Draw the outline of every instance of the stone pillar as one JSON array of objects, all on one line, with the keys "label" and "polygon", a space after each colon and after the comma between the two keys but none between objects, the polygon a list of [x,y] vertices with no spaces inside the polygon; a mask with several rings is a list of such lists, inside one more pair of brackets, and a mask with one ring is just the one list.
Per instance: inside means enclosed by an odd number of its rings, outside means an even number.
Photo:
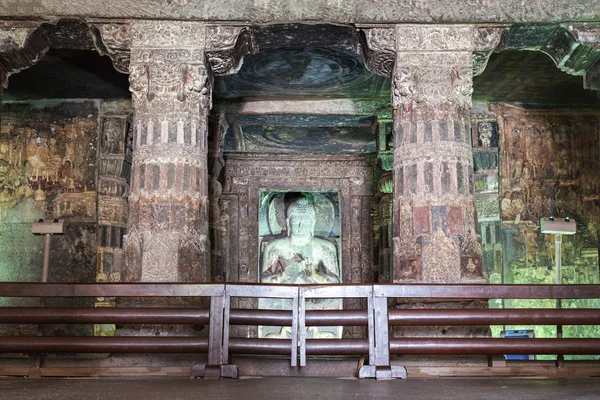
[{"label": "stone pillar", "polygon": [[134,140],[131,193],[129,199],[129,232],[125,239],[126,270],[122,277],[125,281],[168,282],[207,281],[208,186],[207,181],[207,118],[211,104],[212,72],[205,53],[206,26],[200,23],[171,21],[134,21],[131,25],[130,85],[134,110],[133,124]]},{"label": "stone pillar", "polygon": [[378,261],[379,269],[378,282],[386,283],[390,282],[391,277],[392,253],[392,243],[391,236],[392,232],[393,178],[393,119],[378,119],[378,138],[377,142],[378,150],[378,164],[381,171],[381,175],[377,187],[378,191],[377,195],[379,200],[377,208],[378,226],[378,235],[379,241],[378,245],[379,257]]},{"label": "stone pillar", "polygon": [[229,251],[223,248],[223,241],[225,234],[225,230],[222,223],[220,202],[221,204],[222,186],[222,173],[225,163],[223,155],[225,135],[229,126],[225,114],[223,113],[213,120],[212,135],[209,135],[208,166],[209,180],[208,184],[209,208],[209,235],[211,247],[210,267],[211,273],[210,280],[216,282],[223,282],[226,280],[224,267],[222,257],[222,250]]},{"label": "stone pillar", "polygon": [[394,164],[393,243],[393,282],[418,283],[484,283],[481,250],[477,228],[474,200],[470,115],[473,69],[474,29],[470,26],[409,26],[396,27],[396,61],[393,76]]},{"label": "stone pillar", "polygon": [[100,119],[100,132],[98,156],[98,237],[96,281],[101,282],[120,282],[120,276],[122,263],[122,238],[127,228],[128,214],[128,198],[132,151],[131,146],[131,107],[129,101],[109,101],[102,104]]}]

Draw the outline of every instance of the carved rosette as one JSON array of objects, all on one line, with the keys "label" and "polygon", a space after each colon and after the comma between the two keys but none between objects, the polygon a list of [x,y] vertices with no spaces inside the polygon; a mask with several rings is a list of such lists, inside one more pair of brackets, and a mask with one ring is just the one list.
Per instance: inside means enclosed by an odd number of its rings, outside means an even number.
[{"label": "carved rosette", "polygon": [[393,235],[394,251],[393,279],[397,282],[434,282],[445,283],[482,281],[481,252],[476,245],[477,238],[474,214],[474,201],[470,117],[473,71],[472,53],[475,47],[475,35],[473,26],[410,26],[396,26],[396,62],[393,77],[394,139],[394,174]]}]

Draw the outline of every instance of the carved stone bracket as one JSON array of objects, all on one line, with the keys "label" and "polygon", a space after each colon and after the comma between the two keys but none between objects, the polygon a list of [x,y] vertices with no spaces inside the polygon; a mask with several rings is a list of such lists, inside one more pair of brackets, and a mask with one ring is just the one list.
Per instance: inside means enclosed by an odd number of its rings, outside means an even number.
[{"label": "carved stone bracket", "polygon": [[129,23],[91,23],[90,28],[96,49],[100,55],[105,55],[110,57],[116,70],[122,73],[129,73],[130,53],[130,40],[131,28]]},{"label": "carved stone bracket", "polygon": [[11,75],[29,67],[38,62],[50,47],[49,41],[42,29],[40,29],[40,23],[8,22],[0,22],[0,68],[3,72],[0,76],[2,79],[1,84],[5,89],[8,84],[8,79]]},{"label": "carved stone bracket", "polygon": [[505,27],[478,27],[473,30],[474,36],[473,70],[473,76],[477,76],[483,73],[492,54],[500,44],[503,33],[509,29]]},{"label": "carved stone bracket", "polygon": [[396,55],[396,32],[394,28],[363,28],[362,44],[361,43],[367,69],[375,74],[383,76],[391,76],[393,71]]},{"label": "carved stone bracket", "polygon": [[560,70],[570,75],[579,76],[584,76],[584,89],[600,89],[600,49],[597,43],[598,34],[591,28],[586,29],[571,30],[566,27],[557,25],[535,25],[523,26],[519,25],[513,27],[505,33],[497,51],[515,50],[541,51],[549,56]]},{"label": "carved stone bracket", "polygon": [[178,100],[187,104],[199,104],[202,109],[210,109],[212,105],[210,96],[213,76],[236,73],[244,56],[253,52],[250,29],[243,26],[207,25],[199,23],[187,22],[163,24],[155,22],[136,21],[131,32],[132,44],[131,48],[130,87],[135,101],[144,98],[151,102],[156,96],[174,95]]},{"label": "carved stone bracket", "polygon": [[242,26],[209,25],[206,29],[207,40],[206,47],[206,52],[214,74],[218,76],[223,75],[228,75],[237,73],[242,64],[243,57],[249,54],[254,54],[255,52],[250,28]]},{"label": "carved stone bracket", "polygon": [[[157,45],[163,48],[180,48],[185,47],[204,48],[208,59],[215,75],[227,75],[236,73],[241,66],[242,59],[245,55],[254,53],[250,28],[243,26],[215,25],[207,25],[200,23],[186,23],[186,28],[178,33],[176,29],[167,32],[168,38]],[[115,23],[91,22],[90,27],[96,48],[101,55],[106,55],[110,57],[117,71],[124,73],[129,73],[131,45],[131,23]],[[157,21],[152,27],[147,26],[143,29],[159,34],[164,30],[158,27],[166,26]],[[177,41],[178,34],[184,35],[194,30],[192,37],[197,40],[190,40],[185,43]],[[139,33],[138,39],[142,37]]]}]

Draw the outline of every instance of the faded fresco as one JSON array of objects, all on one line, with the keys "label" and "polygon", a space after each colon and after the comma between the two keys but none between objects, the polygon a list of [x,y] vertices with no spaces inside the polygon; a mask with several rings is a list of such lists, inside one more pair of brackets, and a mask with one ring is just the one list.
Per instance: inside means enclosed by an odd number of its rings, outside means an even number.
[{"label": "faded fresco", "polygon": [[[577,222],[577,233],[573,235],[562,235],[561,258],[561,284],[598,284],[600,280],[598,251],[600,222],[600,147],[600,113],[592,111],[552,110],[526,110],[512,105],[504,105],[493,108],[497,112],[500,128],[500,209],[502,224],[501,237],[497,238],[502,244],[502,271],[494,270],[489,277],[490,283],[527,284],[556,284],[555,235],[541,233],[539,224],[540,218],[553,216],[557,218],[569,217]],[[492,300],[491,307],[523,308],[555,308],[557,303],[552,300]],[[565,326],[564,337],[599,337],[600,326]],[[532,327],[506,327],[506,329],[534,328],[536,337],[556,337],[556,326],[536,326]],[[590,299],[577,301],[564,299],[562,307],[600,307],[599,300]]]},{"label": "faded fresco", "polygon": [[573,236],[563,236],[562,251],[563,283],[598,283],[598,246],[600,223],[600,154],[598,125],[600,121],[600,114],[591,112],[528,111],[506,105],[502,115],[504,127],[502,134],[501,156],[503,163],[501,171],[501,187],[502,197],[500,205],[505,237],[504,280],[508,283],[556,283],[554,268],[555,261],[554,236],[541,234],[539,228],[539,218],[553,216],[559,218],[569,217],[577,222],[577,234]]},{"label": "faded fresco", "polygon": [[95,222],[96,210],[95,188],[96,176],[96,145],[98,126],[98,104],[93,101],[69,102],[40,102],[31,103],[9,103],[3,105],[0,135],[0,215],[26,198],[33,197],[46,217],[91,222]]},{"label": "faded fresco", "polygon": [[[264,191],[261,196],[259,217],[260,251],[260,283],[305,284],[324,284],[341,283],[341,267],[339,251],[340,227],[339,208],[336,193],[288,192]],[[309,327],[307,336],[315,338],[341,337],[341,327]],[[307,300],[307,309],[342,309],[342,302],[338,299]],[[264,327],[259,327],[259,336],[270,338],[292,336],[289,327]],[[259,299],[259,308],[278,309],[291,309],[291,302],[277,299]]]},{"label": "faded fresco", "polygon": [[[98,132],[98,101],[66,101],[38,101],[3,104],[0,132],[0,281],[17,282],[36,282],[41,280],[43,245],[44,237],[31,234],[31,223],[41,218],[60,218],[66,221],[63,235],[53,235],[51,242],[50,265],[48,280],[52,282],[93,282],[95,277],[96,253],[96,176],[97,172],[96,147]],[[46,335],[80,334],[88,336],[91,332],[91,325],[45,325]],[[45,299],[45,305],[60,307],[87,306],[93,303],[92,299],[57,299]],[[3,325],[0,333],[8,335],[19,335],[36,334],[37,326]],[[0,298],[1,305],[22,306],[36,306],[40,304],[39,299],[18,299]]]}]

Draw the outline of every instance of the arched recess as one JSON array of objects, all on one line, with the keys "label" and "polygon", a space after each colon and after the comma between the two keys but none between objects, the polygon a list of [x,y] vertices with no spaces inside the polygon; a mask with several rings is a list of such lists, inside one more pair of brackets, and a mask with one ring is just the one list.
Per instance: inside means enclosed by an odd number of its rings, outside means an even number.
[{"label": "arched recess", "polygon": [[[81,67],[100,60],[87,21],[64,19],[52,22],[5,21],[0,24],[0,73],[5,94],[5,117],[0,141],[2,170],[0,174],[2,205],[0,224],[4,232],[2,254],[2,280],[23,281],[40,281],[43,238],[31,235],[31,222],[39,218],[67,220],[63,235],[54,236],[51,243],[51,261],[49,282],[94,282],[104,269],[97,257],[100,251],[118,253],[120,239],[126,224],[128,172],[127,134],[130,109],[127,89],[100,94],[93,92],[104,79],[84,69],[78,79],[70,73]],[[113,201],[112,216],[104,216],[112,230],[108,240],[99,215],[103,212],[98,205],[107,199]],[[84,300],[71,299],[66,303],[52,303],[58,305],[83,305]],[[55,82],[43,82],[46,71],[48,77],[61,77]],[[117,91],[121,101],[108,101]],[[86,335],[89,326],[75,328]],[[76,81],[74,85],[58,86],[70,80]],[[57,332],[58,327],[48,327],[47,333]],[[83,81],[86,77],[96,79],[92,83]],[[77,87],[86,90],[77,93]],[[114,281],[119,274],[112,274]],[[104,64],[98,64],[96,72]]]},{"label": "arched recess", "polygon": [[[260,282],[261,253],[277,234],[267,230],[261,230],[259,221],[267,221],[261,205],[278,196],[291,198],[295,193],[327,194],[336,197],[341,211],[341,235],[333,234],[327,239],[340,242],[342,283],[373,282],[377,275],[373,268],[378,264],[377,244],[373,212],[375,200],[373,174],[379,136],[378,123],[383,118],[391,119],[390,83],[389,78],[394,60],[392,53],[386,52],[388,63],[378,62],[380,49],[368,48],[362,30],[355,26],[318,24],[288,24],[284,25],[253,26],[250,30],[253,53],[247,57],[238,74],[214,80],[219,120],[214,124],[225,137],[213,144],[224,148],[226,165],[223,171],[221,206],[220,230],[223,246],[220,255],[223,268],[216,270],[229,281]],[[374,71],[378,65],[387,65],[388,70],[381,74]],[[343,307],[353,308],[348,300]],[[369,148],[363,148],[363,136]],[[253,330],[243,335],[257,335]],[[285,214],[283,204],[278,210]],[[258,306],[248,302],[249,308]],[[360,334],[348,331],[346,335]],[[383,139],[384,147],[390,142]]]},{"label": "arched recess", "polygon": [[582,25],[570,26],[552,24],[516,25],[502,29],[502,38],[495,48],[485,52],[475,53],[474,62],[474,76],[482,73],[492,52],[513,51],[537,51],[545,54],[552,59],[558,69],[570,75],[583,77],[583,85],[584,89],[596,90],[600,89],[600,27],[593,25]]}]

